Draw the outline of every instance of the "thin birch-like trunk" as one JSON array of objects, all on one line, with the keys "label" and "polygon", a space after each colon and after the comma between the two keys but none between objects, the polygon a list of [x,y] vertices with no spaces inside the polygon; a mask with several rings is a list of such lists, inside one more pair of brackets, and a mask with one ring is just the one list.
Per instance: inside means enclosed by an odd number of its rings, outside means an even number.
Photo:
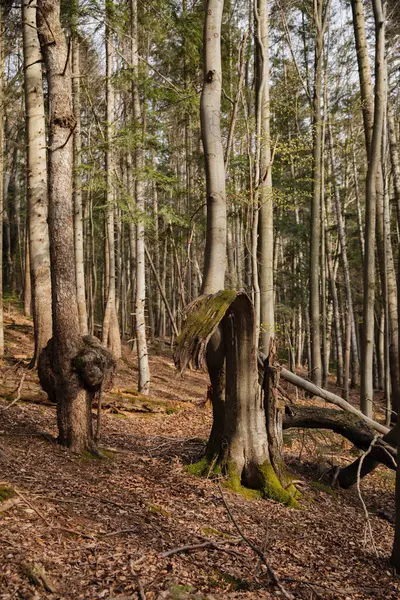
[{"label": "thin birch-like trunk", "polygon": [[224,288],[226,265],[226,232],[227,226],[225,188],[225,176],[224,155],[221,136],[220,123],[220,110],[222,83],[221,48],[221,28],[224,0],[208,0],[207,4],[204,31],[204,73],[203,86],[200,103],[201,133],[205,159],[207,206],[207,228],[204,271],[202,290],[203,294],[214,293]]},{"label": "thin birch-like trunk", "polygon": [[320,386],[322,382],[321,333],[320,288],[321,214],[321,170],[322,136],[321,96],[322,86],[323,44],[329,9],[330,2],[328,1],[324,12],[324,0],[317,0],[314,4],[315,43],[314,58],[314,88],[312,102],[313,163],[312,170],[312,191],[310,245],[310,310],[311,356],[312,360],[311,369],[311,377],[313,382]]},{"label": "thin birch-like trunk", "polygon": [[[354,370],[358,372],[358,351],[356,335],[356,326],[353,308],[353,304],[350,275],[350,270],[347,252],[347,247],[346,234],[340,196],[339,190],[335,175],[335,159],[334,144],[331,126],[328,124],[328,130],[330,153],[331,168],[333,188],[333,195],[334,199],[339,241],[340,243],[344,277],[346,301],[348,316],[345,321],[350,323],[350,332],[351,348],[353,356],[353,360],[356,368]],[[348,391],[348,383],[350,375],[350,361],[346,354],[344,377],[344,388]],[[349,354],[349,351],[346,343],[346,349]],[[356,377],[355,372],[352,376]]]},{"label": "thin birch-like trunk", "polygon": [[143,394],[148,394],[150,390],[150,374],[147,345],[145,309],[146,299],[145,254],[145,229],[143,220],[144,212],[145,191],[143,177],[144,160],[143,145],[144,139],[143,118],[138,85],[138,31],[137,0],[131,0],[130,4],[131,12],[131,50],[132,84],[133,117],[141,140],[135,151],[134,161],[136,174],[135,189],[136,206],[138,214],[136,228],[136,282],[135,305],[135,319],[138,361],[138,390]]},{"label": "thin birch-like trunk", "polygon": [[103,322],[102,340],[104,345],[108,345],[117,360],[121,356],[121,341],[116,306],[116,277],[115,254],[115,236],[114,213],[115,196],[114,189],[114,165],[112,144],[115,102],[114,92],[112,79],[113,75],[114,50],[110,22],[112,18],[112,2],[105,5],[107,9],[106,22],[106,151],[105,155],[106,181],[106,233],[107,241],[106,254],[108,261],[108,276],[106,280],[108,285]]},{"label": "thin birch-like trunk", "polygon": [[[0,221],[0,357],[4,357],[4,335],[3,312],[3,237],[2,233],[4,200],[3,178],[4,174],[4,121],[3,110],[0,110],[0,216],[1,214]],[[0,35],[0,106],[3,106],[4,100],[4,35]],[[4,16],[2,3],[0,3],[0,32],[4,32]]]},{"label": "thin birch-like trunk", "polygon": [[81,179],[82,175],[80,171],[81,163],[81,110],[80,87],[80,58],[79,39],[77,29],[77,22],[78,0],[75,0],[71,40],[73,108],[76,124],[73,135],[73,149],[74,171],[73,191],[74,213],[74,231],[75,257],[77,288],[77,296],[81,334],[83,335],[87,334],[88,324],[85,290],[84,247],[83,216],[82,193]]},{"label": "thin birch-like trunk", "polygon": [[257,60],[258,82],[257,100],[259,104],[257,108],[257,116],[260,121],[258,128],[260,132],[260,151],[258,180],[259,220],[260,292],[260,348],[267,356],[275,335],[274,298],[274,240],[273,217],[272,175],[271,152],[270,118],[269,75],[269,66],[268,29],[269,25],[267,0],[258,0],[257,7],[255,11],[257,31]]}]

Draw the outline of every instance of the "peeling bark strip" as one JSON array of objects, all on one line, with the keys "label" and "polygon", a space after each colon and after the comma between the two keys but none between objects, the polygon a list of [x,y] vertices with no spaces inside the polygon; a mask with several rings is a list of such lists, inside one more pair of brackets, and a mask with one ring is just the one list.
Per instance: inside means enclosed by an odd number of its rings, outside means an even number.
[{"label": "peeling bark strip", "polygon": [[[243,485],[254,490],[263,497],[271,498],[295,507],[298,492],[291,483],[285,469],[277,432],[279,419],[273,386],[272,365],[267,366],[264,386],[266,411],[258,380],[255,316],[253,304],[245,293],[225,290],[212,295],[202,296],[192,303],[182,332],[178,339],[174,357],[177,366],[182,373],[191,360],[197,368],[210,363],[207,344],[212,336],[211,352],[215,352],[215,337],[217,332],[222,370],[225,361],[226,377],[218,379],[221,385],[220,395],[221,401],[217,407],[213,406],[214,422],[209,444],[204,458],[190,468],[191,472],[200,475],[221,472],[228,477],[228,484],[236,491],[241,491]],[[266,427],[266,412],[268,423]]]},{"label": "peeling bark strip", "polygon": [[187,308],[185,325],[177,340],[176,349],[174,355],[175,364],[182,374],[186,369],[191,361],[197,369],[205,368],[206,348],[209,340],[218,327],[230,306],[237,296],[237,291],[225,290],[212,295],[201,296],[191,303]]}]

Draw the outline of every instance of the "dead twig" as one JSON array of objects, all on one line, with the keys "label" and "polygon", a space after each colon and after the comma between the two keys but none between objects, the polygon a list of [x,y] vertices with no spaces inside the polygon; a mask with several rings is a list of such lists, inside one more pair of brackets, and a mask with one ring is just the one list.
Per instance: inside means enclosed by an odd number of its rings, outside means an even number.
[{"label": "dead twig", "polygon": [[16,489],[14,489],[15,493],[39,516],[50,529],[68,533],[74,535],[83,537],[87,539],[94,540],[93,536],[65,527],[53,526],[43,514],[20,492]]},{"label": "dead twig", "polygon": [[218,485],[221,494],[222,500],[227,511],[228,515],[243,541],[247,544],[260,559],[265,566],[273,584],[278,588],[286,599],[293,600],[293,595],[285,589],[283,585],[280,582],[277,576],[267,560],[264,554],[259,547],[254,544],[242,531],[235,519],[227,503],[220,484]]},{"label": "dead twig", "polygon": [[133,562],[131,559],[130,564],[130,569],[133,576],[136,580],[138,589],[138,592],[140,600],[146,600],[146,594],[142,583],[134,568]]},{"label": "dead twig", "polygon": [[206,549],[206,548],[219,551],[225,552],[242,558],[241,554],[234,550],[221,546],[217,544],[211,540],[206,540],[205,542],[177,547],[167,551],[161,554],[159,557],[166,558],[175,554],[188,552],[188,551],[200,549]]},{"label": "dead twig", "polygon": [[121,535],[126,534],[135,533],[139,532],[135,529],[124,529],[122,530],[118,530],[113,532],[101,534],[102,537],[109,537]]},{"label": "dead twig", "polygon": [[[380,436],[376,433],[370,444],[368,449],[361,455],[357,470],[357,490],[360,501],[365,515],[366,523],[366,528],[368,531],[370,536],[371,542],[375,554],[379,559],[379,554],[377,550],[373,535],[371,524],[369,516],[368,510],[362,496],[361,491],[360,485],[361,473],[362,465],[365,458],[371,451]],[[366,544],[366,539],[364,539],[364,544]]]},{"label": "dead twig", "polygon": [[20,400],[21,396],[22,387],[27,373],[23,373],[21,378],[19,384],[15,390],[17,393],[16,397],[10,404],[3,408],[1,412],[4,412],[10,408]]}]

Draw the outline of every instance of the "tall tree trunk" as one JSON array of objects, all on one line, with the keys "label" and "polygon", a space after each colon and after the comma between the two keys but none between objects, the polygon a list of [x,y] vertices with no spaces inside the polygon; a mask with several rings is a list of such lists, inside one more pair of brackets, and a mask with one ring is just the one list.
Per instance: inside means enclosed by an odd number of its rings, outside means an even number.
[{"label": "tall tree trunk", "polygon": [[0,87],[0,169],[0,358],[4,356],[4,335],[3,312],[3,226],[4,190],[3,186],[4,168],[4,115],[3,111],[4,101],[4,33],[4,9],[2,3],[0,3]]},{"label": "tall tree trunk", "polygon": [[[220,123],[222,80],[221,49],[221,29],[224,4],[223,0],[207,0],[205,8],[205,16],[203,36],[204,74],[200,106],[201,134],[204,153],[206,180],[207,208],[207,231],[202,290],[203,294],[215,293],[225,287],[227,224],[224,155],[221,136]],[[219,454],[224,423],[225,351],[222,331],[218,328],[207,345],[207,363],[211,384],[211,400],[213,411],[213,425],[206,451],[208,458]]]},{"label": "tall tree trunk", "polygon": [[136,178],[135,185],[136,205],[138,213],[136,229],[136,279],[135,316],[138,362],[138,389],[143,394],[148,394],[150,390],[150,372],[147,345],[145,309],[146,299],[145,254],[145,228],[143,219],[145,206],[145,193],[143,177],[144,159],[143,145],[144,141],[144,131],[142,110],[139,93],[138,78],[138,29],[137,0],[131,0],[131,50],[133,115],[140,139],[135,151],[135,164]]},{"label": "tall tree trunk", "polygon": [[[348,320],[350,324],[351,348],[353,356],[353,360],[356,366],[356,370],[358,373],[358,351],[356,335],[356,324],[354,316],[349,264],[347,252],[347,247],[345,227],[342,210],[339,190],[335,176],[335,159],[334,144],[331,126],[328,124],[328,132],[330,148],[331,170],[333,178],[333,186],[334,198],[339,240],[340,244],[342,257],[347,309],[348,311]],[[349,370],[350,364],[348,360],[346,362],[347,365],[344,374],[344,386],[348,393]]]},{"label": "tall tree trunk", "polygon": [[314,4],[315,43],[314,66],[314,88],[312,104],[313,161],[312,174],[311,230],[310,235],[310,312],[312,373],[311,371],[312,382],[320,386],[322,381],[321,332],[320,321],[321,317],[320,304],[320,271],[321,217],[321,162],[322,128],[321,101],[324,33],[329,12],[329,0],[324,12],[324,0],[317,0]]},{"label": "tall tree trunk", "polygon": [[22,8],[24,61],[25,73],[24,85],[25,89],[26,132],[27,164],[27,193],[29,254],[30,258],[31,272],[35,347],[31,367],[36,367],[40,354],[52,335],[51,288],[49,240],[48,222],[48,196],[45,117],[42,80],[41,50],[36,29],[36,20],[37,6],[28,0],[23,0]]},{"label": "tall tree trunk", "polygon": [[83,213],[81,179],[82,175],[80,171],[81,163],[81,111],[80,88],[80,56],[79,35],[77,29],[77,16],[79,0],[74,0],[74,11],[72,27],[72,37],[71,41],[72,49],[72,76],[73,108],[76,121],[73,137],[73,150],[74,172],[73,190],[74,212],[74,223],[75,257],[77,288],[77,295],[80,325],[82,335],[87,334],[88,324],[85,290],[84,249],[83,220]]},{"label": "tall tree trunk", "polygon": [[382,193],[383,189],[379,182],[381,178],[381,150],[384,114],[384,35],[385,31],[383,14],[381,14],[380,0],[373,1],[376,31],[375,71],[375,98],[372,92],[372,87],[365,34],[365,27],[362,3],[360,0],[353,0],[352,5],[359,69],[360,83],[363,106],[364,127],[367,151],[369,161],[367,174],[366,189],[365,255],[363,273],[364,286],[362,364],[361,379],[361,408],[367,416],[372,416],[373,391],[373,361],[374,331],[375,271],[375,251],[376,207],[377,193]]},{"label": "tall tree trunk", "polygon": [[224,288],[226,264],[226,210],[224,157],[220,127],[220,108],[222,84],[221,49],[221,26],[224,0],[207,0],[203,42],[204,46],[204,77],[200,105],[201,131],[205,160],[207,204],[207,229],[204,272],[202,292],[205,294],[212,293]]},{"label": "tall tree trunk", "polygon": [[258,47],[257,58],[258,83],[257,98],[258,103],[257,114],[260,120],[260,152],[258,184],[259,188],[260,219],[259,224],[260,287],[260,348],[266,355],[275,336],[274,305],[274,251],[272,176],[270,123],[269,70],[268,29],[269,25],[267,0],[258,0],[258,6],[256,10],[257,36]]},{"label": "tall tree trunk", "polygon": [[117,359],[121,357],[121,341],[116,306],[116,282],[115,249],[114,206],[115,201],[114,190],[114,164],[112,142],[113,144],[114,104],[115,104],[113,82],[112,83],[114,52],[111,28],[113,2],[109,0],[106,4],[106,99],[106,154],[105,158],[106,164],[106,220],[107,240],[108,244],[106,250],[108,258],[108,285],[106,305],[104,314],[102,338],[103,344],[107,344]]},{"label": "tall tree trunk", "polygon": [[72,168],[72,135],[75,124],[72,106],[72,92],[70,62],[65,36],[60,23],[60,0],[38,0],[37,24],[41,46],[46,65],[49,94],[50,115],[49,162],[49,220],[52,292],[53,337],[39,358],[43,361],[41,373],[44,378],[45,365],[50,370],[55,389],[54,393],[57,400],[57,417],[59,432],[59,442],[79,452],[95,450],[91,424],[91,401],[76,367],[73,363],[82,347],[77,300],[74,249],[72,188],[73,173]]}]

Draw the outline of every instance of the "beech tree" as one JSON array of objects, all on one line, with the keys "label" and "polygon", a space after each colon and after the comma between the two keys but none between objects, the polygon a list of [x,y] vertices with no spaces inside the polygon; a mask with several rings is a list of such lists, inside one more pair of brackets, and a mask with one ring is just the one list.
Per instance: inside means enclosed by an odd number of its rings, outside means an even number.
[{"label": "beech tree", "polygon": [[[57,403],[57,419],[59,431],[59,442],[77,452],[97,451],[92,428],[91,403],[93,392],[103,386],[103,376],[108,366],[114,368],[114,361],[100,344],[81,337],[77,297],[74,252],[72,187],[73,176],[72,137],[75,121],[72,104],[71,69],[67,44],[60,22],[60,0],[38,0],[37,25],[42,52],[45,60],[50,103],[49,172],[49,223],[52,293],[53,336],[39,357],[39,376],[43,387]],[[93,378],[93,363],[97,362],[98,371]]]},{"label": "beech tree", "polygon": [[[204,458],[190,468],[192,472],[203,475],[222,470],[232,487],[238,491],[242,485],[258,491],[262,496],[271,497],[292,506],[296,504],[297,489],[291,484],[282,459],[278,412],[274,390],[276,384],[274,366],[275,352],[273,343],[269,343],[269,355],[265,360],[263,397],[258,383],[257,332],[253,305],[245,294],[215,288],[224,286],[224,269],[226,250],[226,216],[222,143],[219,131],[220,102],[222,83],[221,75],[220,38],[223,4],[220,0],[209,0],[206,9],[204,28],[204,77],[201,107],[201,121],[206,170],[207,212],[207,235],[203,295],[192,303],[175,352],[175,360],[182,372],[192,360],[199,366],[206,358],[211,384],[211,398],[213,409],[213,425]],[[266,30],[259,29],[261,80],[268,74],[268,64],[263,53],[263,44],[266,40]],[[263,117],[263,136],[268,135],[267,94],[260,92],[260,113]],[[268,150],[264,147],[260,163],[264,169],[269,169]],[[266,4],[261,4],[259,18],[267,18]],[[269,190],[261,196],[264,202],[270,202]],[[267,174],[263,170],[260,180],[261,186]],[[218,261],[222,263],[222,272],[218,272]],[[270,216],[264,219],[270,228]],[[273,261],[267,261],[271,269]],[[272,281],[272,276],[268,274],[268,281]]]},{"label": "beech tree", "polygon": [[47,163],[46,142],[46,132],[44,102],[43,95],[41,53],[39,41],[36,29],[36,18],[37,6],[32,4],[29,0],[23,0],[22,5],[23,39],[24,43],[24,78],[26,123],[27,174],[28,235],[33,307],[35,347],[34,356],[31,362],[31,367],[36,367],[40,354],[52,335],[51,293],[49,237],[47,221],[48,211]]}]

